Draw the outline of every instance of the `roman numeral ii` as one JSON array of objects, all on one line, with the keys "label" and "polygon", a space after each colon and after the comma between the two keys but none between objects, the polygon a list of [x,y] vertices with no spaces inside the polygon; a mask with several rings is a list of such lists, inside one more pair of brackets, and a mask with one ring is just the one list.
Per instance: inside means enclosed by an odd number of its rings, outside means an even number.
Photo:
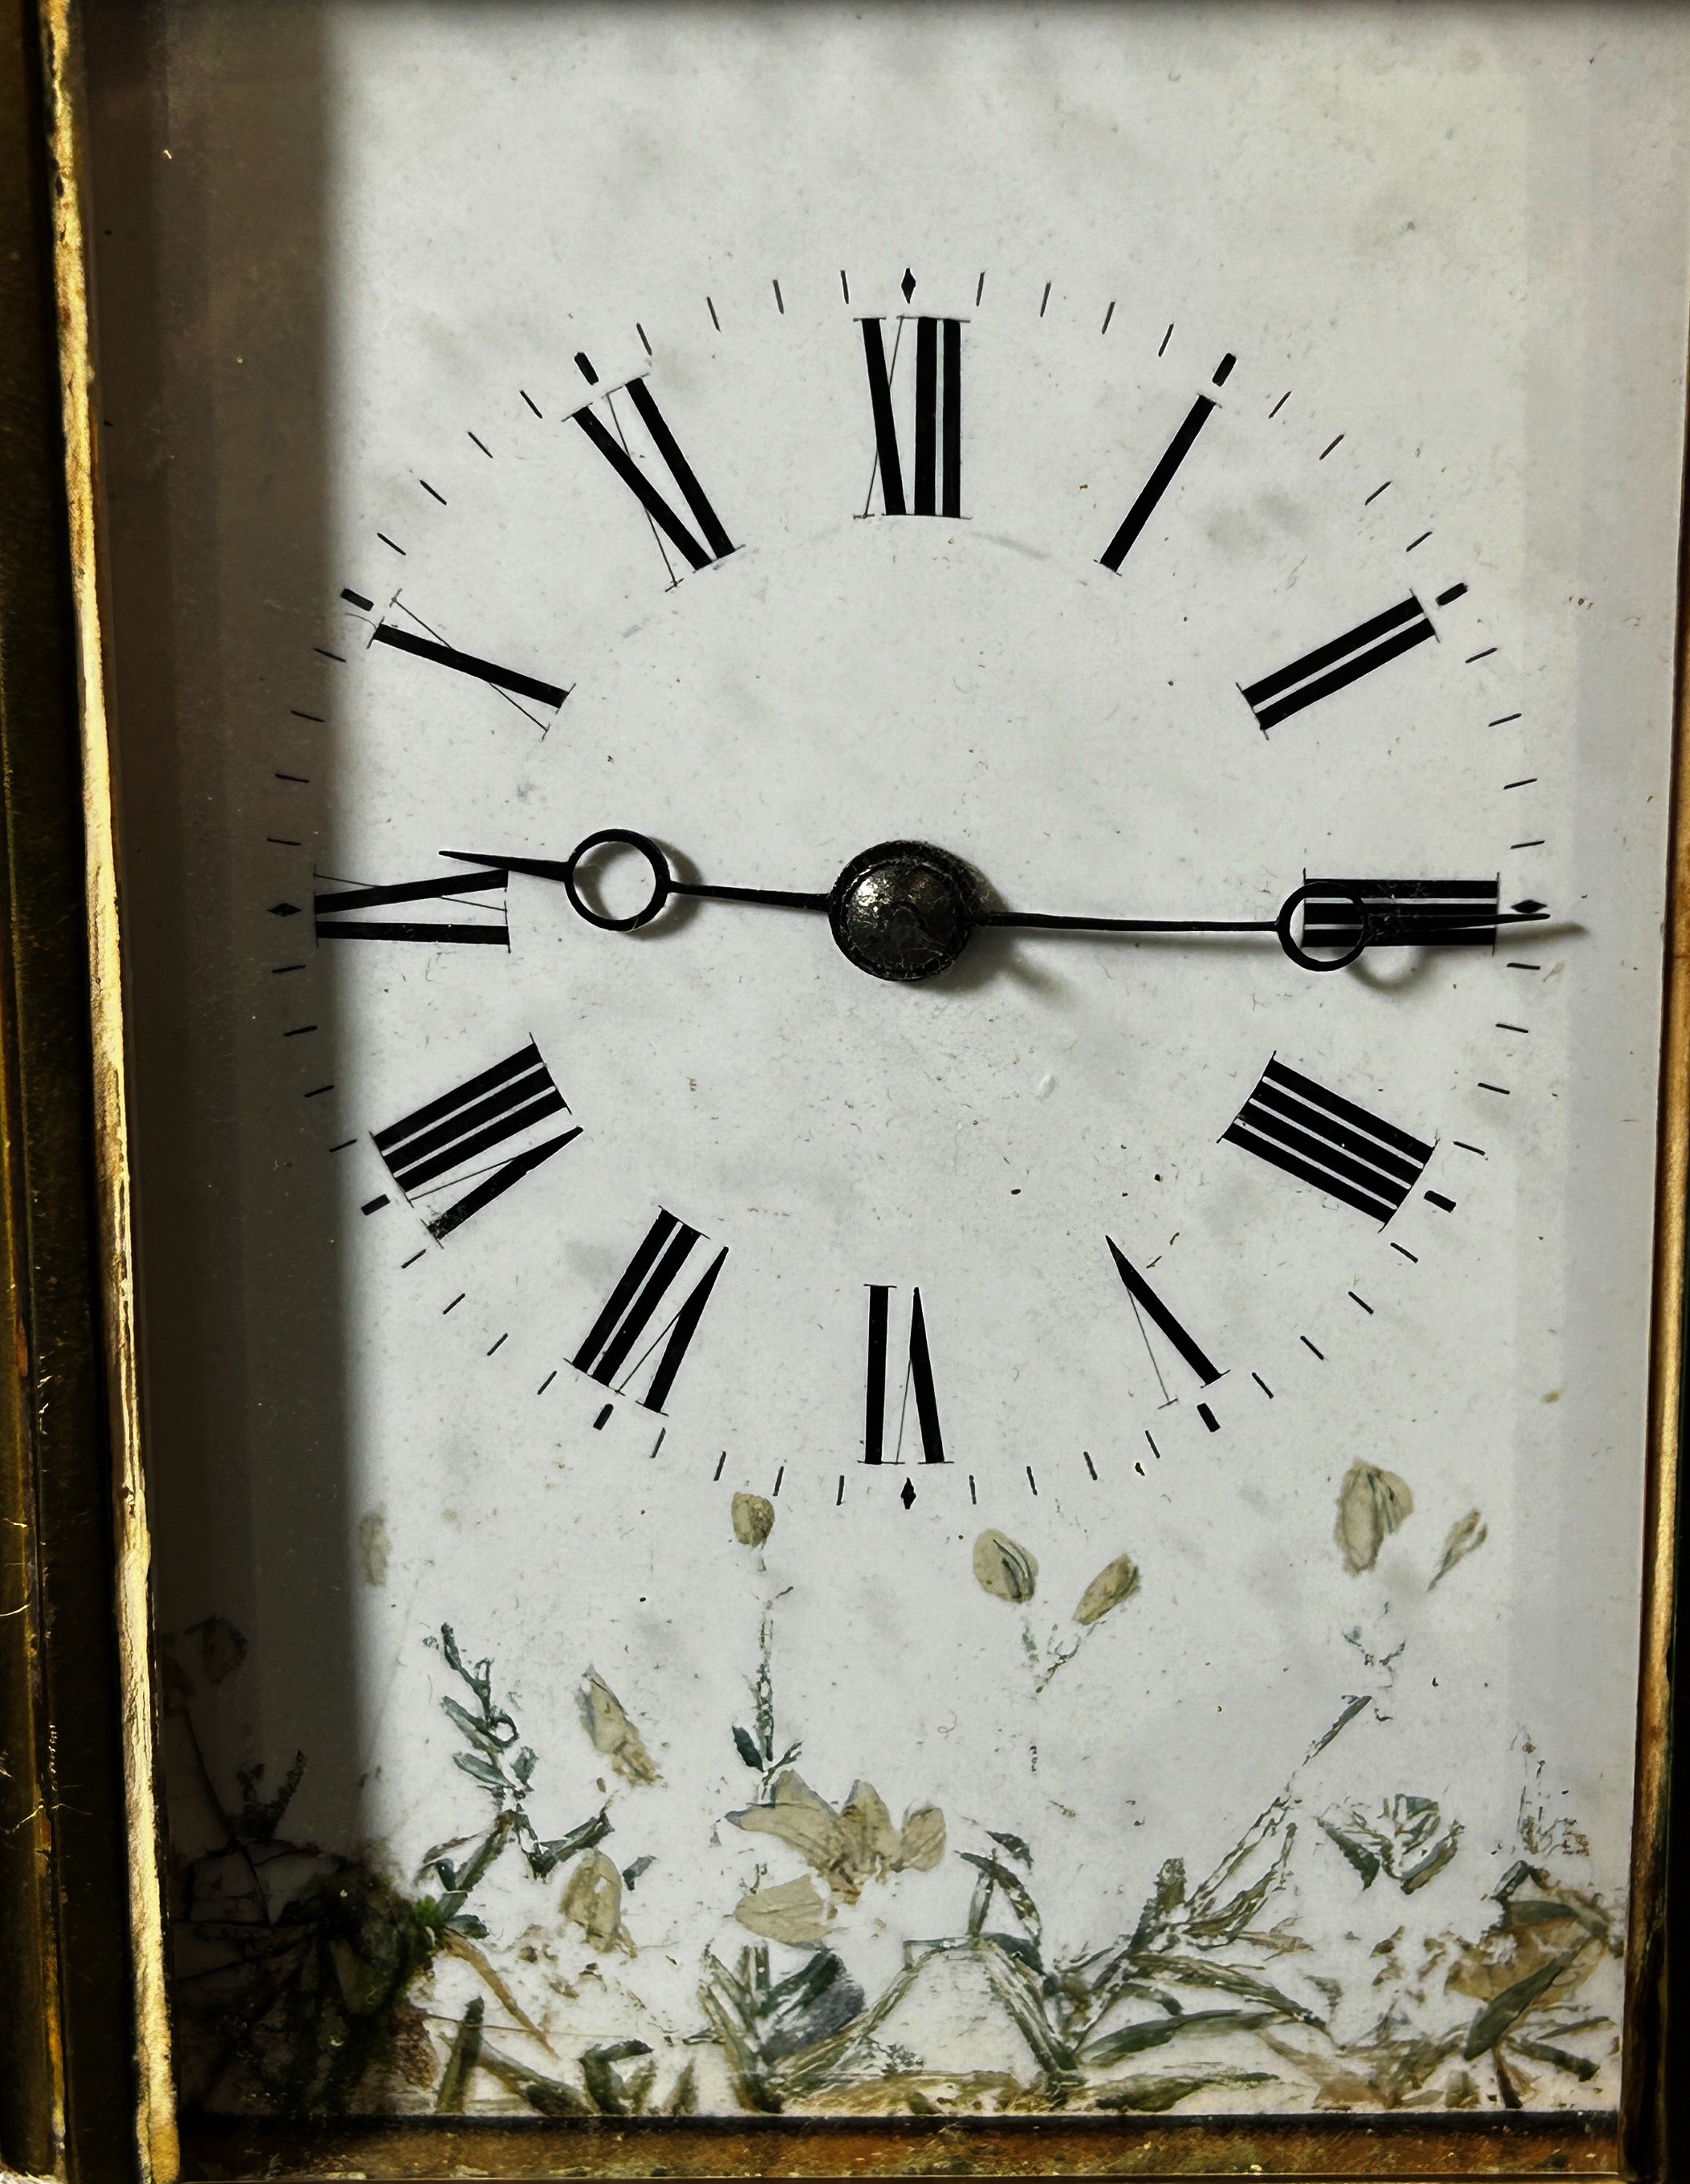
[{"label": "roman numeral ii", "polygon": [[1223,1134],[1226,1140],[1385,1223],[1399,1209],[1431,1158],[1433,1147],[1318,1084],[1275,1059],[1271,1059],[1238,1116]]},{"label": "roman numeral ii", "polygon": [[[637,1399],[649,1410],[661,1412],[727,1256],[725,1246],[717,1252],[689,1291],[676,1286],[694,1246],[703,1241],[700,1232],[660,1209],[572,1361],[573,1367],[619,1393],[656,1352],[657,1356],[646,1394]],[[635,1355],[636,1346],[655,1321],[656,1332]]]},{"label": "roman numeral ii", "polygon": [[[903,1380],[897,1430],[891,1461],[901,1463],[906,1413],[913,1395],[924,1462],[943,1463],[946,1458],[920,1289],[911,1291],[907,1363]],[[868,1286],[866,1397],[863,1462],[877,1466],[887,1461],[884,1450],[888,1372],[888,1330],[891,1290],[886,1285]]]},{"label": "roman numeral ii", "polygon": [[[569,1109],[532,1040],[506,1059],[373,1135],[373,1141],[402,1193],[410,1203],[458,1190],[444,1209],[425,1216],[430,1233],[441,1240],[581,1134],[579,1125],[558,1134],[534,1128]],[[482,1156],[509,1143],[514,1149],[489,1163]]]},{"label": "roman numeral ii", "polygon": [[[1264,733],[1305,708],[1344,688],[1437,635],[1435,627],[1416,596],[1411,593],[1406,599],[1241,690]],[[1463,595],[1467,587],[1459,583],[1437,596],[1440,607]]]}]

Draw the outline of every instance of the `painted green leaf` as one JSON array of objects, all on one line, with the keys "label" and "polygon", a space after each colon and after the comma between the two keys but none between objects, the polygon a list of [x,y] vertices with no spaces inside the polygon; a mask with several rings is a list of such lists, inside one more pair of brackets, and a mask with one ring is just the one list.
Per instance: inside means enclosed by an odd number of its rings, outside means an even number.
[{"label": "painted green leaf", "polygon": [[1130,2054],[1143,2052],[1190,2033],[1217,2034],[1254,2030],[1276,2020],[1276,2012],[1217,2010],[1191,2012],[1140,2021],[1093,2040],[1081,2051],[1081,2060],[1096,2067],[1106,2067]]},{"label": "painted green leaf", "polygon": [[1342,1852],[1360,1877],[1364,1888],[1370,1887],[1377,1877],[1381,1869],[1379,1858],[1358,1840],[1322,1816],[1318,1824]]},{"label": "painted green leaf", "polygon": [[998,1843],[1021,1863],[1023,1866],[1030,1869],[1033,1862],[1032,1852],[1024,1840],[1014,1834],[987,1830],[989,1838]]},{"label": "painted green leaf", "polygon": [[479,1784],[496,1795],[503,1795],[504,1786],[503,1779],[497,1767],[480,1752],[460,1752],[453,1754],[454,1763]]},{"label": "painted green leaf", "polygon": [[1125,2081],[1101,2091],[1096,2095],[1097,2106],[1106,2109],[1150,2114],[1166,2112],[1192,2093],[1214,2086],[1248,2085],[1274,2081],[1272,2074],[1261,2072],[1222,2071],[1201,2075],[1184,2076],[1148,2076]]},{"label": "painted green leaf", "polygon": [[1580,1956],[1586,1945],[1582,1942],[1548,1961],[1499,1994],[1478,2014],[1468,2032],[1462,2050],[1463,2059],[1470,2061],[1487,2053]]},{"label": "painted green leaf", "polygon": [[656,1861],[652,1854],[644,1854],[621,1870],[624,1886],[631,1892],[638,1880]]},{"label": "painted green leaf", "polygon": [[764,1763],[762,1756],[756,1742],[746,1730],[736,1725],[732,1732],[736,1747],[743,1762],[754,1771],[761,1771]]}]

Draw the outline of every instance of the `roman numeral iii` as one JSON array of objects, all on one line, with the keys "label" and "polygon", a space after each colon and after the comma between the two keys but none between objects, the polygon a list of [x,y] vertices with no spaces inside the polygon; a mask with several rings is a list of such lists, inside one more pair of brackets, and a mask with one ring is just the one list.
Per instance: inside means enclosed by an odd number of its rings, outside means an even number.
[{"label": "roman numeral iii", "polygon": [[[899,318],[891,357],[887,357],[882,319],[860,320],[876,443],[876,469],[885,515],[961,516],[961,320],[922,316]],[[911,342],[914,349],[913,463],[907,496],[904,463],[894,407],[894,382],[899,354]]]},{"label": "roman numeral iii", "polygon": [[[389,886],[345,886],[314,894],[314,928],[318,940],[359,940],[509,946],[504,898],[509,878],[503,870],[488,870]],[[422,902],[442,904],[442,915],[401,920],[370,915],[399,905]],[[481,900],[497,894],[498,901]]]},{"label": "roman numeral iii", "polygon": [[[1410,593],[1408,598],[1287,666],[1240,688],[1263,733],[1313,704],[1340,690],[1437,635],[1435,627],[1416,596]],[[1443,606],[1463,594],[1467,587],[1458,584],[1439,596],[1437,604]]]},{"label": "roman numeral iii", "polygon": [[[609,468],[635,497],[655,528],[665,535],[696,571],[734,553],[735,547],[668,424],[647,381],[642,377],[628,381],[622,388],[608,390],[603,398],[608,423],[597,414],[597,403],[573,413],[574,421]],[[627,448],[613,398],[617,392],[625,393],[655,453],[690,512],[696,531],[691,527]],[[598,377],[583,357],[575,360],[592,382]]]},{"label": "roman numeral iii", "polygon": [[[647,1409],[661,1412],[694,1336],[728,1252],[720,1249],[689,1290],[681,1285],[681,1277],[695,1245],[704,1241],[700,1232],[660,1209],[571,1362],[575,1368],[620,1393],[655,1355],[647,1392],[636,1399]],[[637,1349],[655,1321],[655,1332]]]},{"label": "roman numeral iii", "polygon": [[[578,1125],[557,1134],[549,1128],[550,1117],[570,1112],[533,1041],[504,1060],[372,1136],[397,1187],[410,1203],[459,1192],[442,1210],[424,1214],[430,1233],[441,1240],[582,1134]],[[491,1162],[483,1156],[507,1144],[514,1150]]]},{"label": "roman numeral iii", "polygon": [[1347,953],[1361,937],[1358,904],[1365,915],[1369,945],[1492,945],[1497,938],[1499,882],[1490,880],[1310,879],[1303,905],[1301,944],[1311,952],[1329,949],[1334,956]]},{"label": "roman numeral iii", "polygon": [[896,1431],[890,1458],[885,1453],[891,1289],[884,1284],[868,1286],[866,1390],[863,1462],[868,1464],[901,1463],[909,1408],[913,1398],[924,1463],[943,1463],[946,1459],[922,1303],[919,1289],[912,1289],[906,1366],[902,1381]]},{"label": "roman numeral iii", "polygon": [[1226,1139],[1384,1223],[1398,1210],[1431,1159],[1433,1147],[1326,1089],[1274,1058],[1237,1117],[1223,1134]]},{"label": "roman numeral iii", "polygon": [[[1122,1284],[1126,1290],[1165,1404],[1177,1400],[1170,1395],[1143,1323],[1147,1317],[1205,1389],[1221,1379],[1222,1373],[1110,1236],[1104,1237]],[[1218,1423],[1208,1403],[1198,1403],[1198,1414],[1211,1432],[1218,1430]]]}]

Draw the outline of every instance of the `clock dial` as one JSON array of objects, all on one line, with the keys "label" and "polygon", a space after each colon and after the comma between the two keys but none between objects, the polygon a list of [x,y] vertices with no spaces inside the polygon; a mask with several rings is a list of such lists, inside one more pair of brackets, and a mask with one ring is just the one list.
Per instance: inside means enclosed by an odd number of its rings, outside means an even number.
[{"label": "clock dial", "polygon": [[[431,1942],[354,2068],[340,2003],[313,2003],[296,2065],[309,2104],[538,2109],[1230,2109],[1612,2103],[1630,1787],[1655,1022],[1670,717],[1671,493],[1683,375],[1663,323],[1598,377],[1566,360],[1567,286],[1623,215],[1592,205],[1576,238],[1534,225],[1520,159],[1575,118],[1632,207],[1628,100],[1682,96],[1682,37],[1636,25],[1596,80],[1562,27],[1487,25],[1472,73],[1454,26],[1416,23],[1392,89],[1380,25],[1299,21],[1339,87],[1312,170],[1286,121],[1309,109],[1254,14],[1211,27],[1225,69],[1192,79],[1176,18],[1055,12],[1031,48],[1011,19],[464,14],[431,27],[344,10],[322,581],[284,602],[293,642],[242,717],[242,788],[219,790],[247,994],[235,1134],[251,1224],[197,1279],[204,1330],[267,1311],[300,1345],[257,1346],[224,1494],[264,1542],[320,1488],[322,1568],[163,1548],[185,1724],[220,1810],[306,1757],[241,1843],[326,1845],[339,1873],[423,1910]],[[243,2029],[235,2053],[183,2002],[192,2101],[278,2106],[285,2077],[246,1947],[216,1930],[207,1850],[184,1853],[183,1948]],[[1483,138],[1490,214],[1423,149],[1446,111]],[[301,1373],[334,1387],[335,1432],[291,1440],[264,1408]],[[1577,401],[1627,503],[1624,523],[1565,450]],[[206,1634],[239,1629],[245,1696],[210,1701]],[[1676,263],[1682,216],[1651,202],[1642,248]],[[208,57],[192,31],[174,61],[186,104]],[[899,159],[884,174],[853,133],[866,110]],[[323,1712],[331,1645],[356,1694]],[[294,1207],[267,1263],[260,1210]]]}]

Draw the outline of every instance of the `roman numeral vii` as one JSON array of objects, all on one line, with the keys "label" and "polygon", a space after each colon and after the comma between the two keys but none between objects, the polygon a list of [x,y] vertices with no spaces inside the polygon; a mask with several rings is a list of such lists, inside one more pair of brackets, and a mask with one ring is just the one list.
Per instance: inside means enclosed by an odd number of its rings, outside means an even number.
[{"label": "roman numeral vii", "polygon": [[704,1241],[699,1231],[660,1209],[571,1362],[575,1368],[620,1393],[648,1362],[655,1359],[645,1395],[636,1399],[647,1409],[661,1412],[692,1342],[728,1253],[725,1246],[718,1251],[689,1289],[680,1279],[696,1245]]}]

